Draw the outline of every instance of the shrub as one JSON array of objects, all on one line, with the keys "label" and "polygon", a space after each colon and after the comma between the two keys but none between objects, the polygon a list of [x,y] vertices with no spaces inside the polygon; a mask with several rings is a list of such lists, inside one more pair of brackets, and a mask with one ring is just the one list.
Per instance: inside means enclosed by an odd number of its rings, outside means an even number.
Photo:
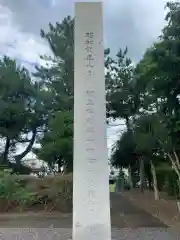
[{"label": "shrub", "polygon": [[20,207],[20,211],[21,210],[26,206],[24,205],[31,203],[35,197],[35,193],[31,192],[29,192],[27,188],[22,185],[20,180],[19,180],[17,175],[10,175],[9,173],[5,172],[0,172],[0,200],[4,209],[4,211],[8,211],[8,209],[16,206]]},{"label": "shrub", "polygon": [[7,211],[11,208],[15,208],[21,211],[25,210],[26,206],[33,210],[37,206],[39,211],[42,207],[46,211],[50,211],[57,210],[63,212],[72,212],[72,200],[73,190],[72,177],[62,176],[50,176],[43,178],[45,179],[41,179],[34,177],[26,176],[10,175],[9,173],[1,172],[0,173],[0,211]]},{"label": "shrub", "polygon": [[176,196],[174,197],[179,198],[180,193],[179,192],[178,180],[176,175],[173,171],[169,171],[167,175],[166,176],[164,184],[164,191],[167,192],[168,195],[171,196]]},{"label": "shrub", "polygon": [[59,186],[61,186],[58,192],[57,201],[58,199],[58,206],[57,204],[58,210],[68,212],[72,211],[72,207],[73,193],[73,186],[72,182],[64,180],[65,181],[61,181],[61,185]]},{"label": "shrub", "polygon": [[35,204],[43,204],[44,206],[44,210],[47,211],[51,211],[55,210],[63,212],[71,212],[72,210],[72,200],[73,190],[72,177],[66,176],[46,176],[41,180],[36,178],[31,181],[29,181],[28,186],[28,188],[31,188],[31,191],[34,191],[38,193],[37,198],[37,200]]}]

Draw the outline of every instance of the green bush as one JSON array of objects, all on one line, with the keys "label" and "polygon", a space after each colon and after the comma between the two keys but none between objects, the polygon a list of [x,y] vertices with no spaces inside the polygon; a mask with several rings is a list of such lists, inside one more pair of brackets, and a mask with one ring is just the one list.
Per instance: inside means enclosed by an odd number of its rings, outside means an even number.
[{"label": "green bush", "polygon": [[64,176],[48,176],[41,180],[39,179],[32,179],[31,184],[31,186],[28,184],[30,186],[31,190],[36,192],[38,193],[36,205],[39,201],[39,204],[43,204],[44,206],[44,210],[46,211],[50,211],[54,210],[64,212],[71,212],[72,210],[72,206],[73,186],[72,177]]},{"label": "green bush", "polygon": [[124,183],[124,190],[130,190],[131,188],[129,181],[125,180]]},{"label": "green bush", "polygon": [[[65,180],[61,182],[61,186],[58,192],[58,200],[59,198],[58,203],[59,201],[58,207],[60,211],[71,212],[72,210],[73,193],[73,186],[72,182],[68,181],[65,181]],[[63,205],[63,209],[62,207]]]},{"label": "green bush", "polygon": [[72,210],[72,200],[73,190],[72,177],[66,176],[46,177],[42,180],[34,177],[26,176],[11,175],[6,172],[0,171],[0,212],[9,210],[12,208],[22,212],[27,207],[33,211],[33,209],[38,210],[52,211],[71,212]]},{"label": "green bush", "polygon": [[174,197],[179,198],[180,194],[179,190],[178,179],[174,171],[169,171],[167,175],[166,173],[166,176],[163,189],[169,196],[176,196]]},{"label": "green bush", "polygon": [[32,203],[32,202],[35,198],[35,196],[36,194],[32,192],[29,192],[27,188],[22,185],[17,175],[10,175],[9,173],[5,172],[0,172],[0,201],[4,203],[4,205],[6,205],[4,210],[6,211],[10,207],[19,207],[21,211],[22,211],[25,206],[26,205]]}]

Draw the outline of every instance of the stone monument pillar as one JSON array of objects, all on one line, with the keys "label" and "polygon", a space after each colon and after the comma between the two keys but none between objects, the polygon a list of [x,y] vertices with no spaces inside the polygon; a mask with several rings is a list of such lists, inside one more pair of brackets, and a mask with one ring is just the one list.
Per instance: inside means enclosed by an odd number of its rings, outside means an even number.
[{"label": "stone monument pillar", "polygon": [[74,152],[73,185],[73,240],[111,240],[110,214],[109,183],[108,153],[107,148],[106,125],[106,112],[104,66],[103,24],[103,11],[101,2],[77,2],[75,5],[75,47],[74,51],[75,61],[74,72],[75,70],[74,83]]}]

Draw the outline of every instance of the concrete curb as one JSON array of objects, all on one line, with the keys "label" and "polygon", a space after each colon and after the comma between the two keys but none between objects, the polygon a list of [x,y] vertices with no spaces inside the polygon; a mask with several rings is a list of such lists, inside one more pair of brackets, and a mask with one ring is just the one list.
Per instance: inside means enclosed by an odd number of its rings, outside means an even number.
[{"label": "concrete curb", "polygon": [[37,213],[28,212],[24,213],[6,213],[0,214],[0,220],[4,219],[8,219],[23,218],[29,218],[27,219],[36,218],[50,218],[48,219],[53,218],[65,218],[72,217],[72,216],[71,212],[70,214],[56,213],[51,213],[53,212],[47,213],[43,212]]}]

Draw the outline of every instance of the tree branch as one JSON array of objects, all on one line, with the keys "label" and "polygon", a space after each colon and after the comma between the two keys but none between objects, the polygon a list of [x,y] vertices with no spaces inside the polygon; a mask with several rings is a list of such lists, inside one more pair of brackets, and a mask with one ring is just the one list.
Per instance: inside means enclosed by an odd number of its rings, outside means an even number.
[{"label": "tree branch", "polygon": [[32,137],[28,145],[25,150],[21,153],[17,155],[14,157],[17,164],[19,164],[24,157],[30,152],[35,141],[37,132],[36,129],[37,128],[33,129],[32,133]]}]

